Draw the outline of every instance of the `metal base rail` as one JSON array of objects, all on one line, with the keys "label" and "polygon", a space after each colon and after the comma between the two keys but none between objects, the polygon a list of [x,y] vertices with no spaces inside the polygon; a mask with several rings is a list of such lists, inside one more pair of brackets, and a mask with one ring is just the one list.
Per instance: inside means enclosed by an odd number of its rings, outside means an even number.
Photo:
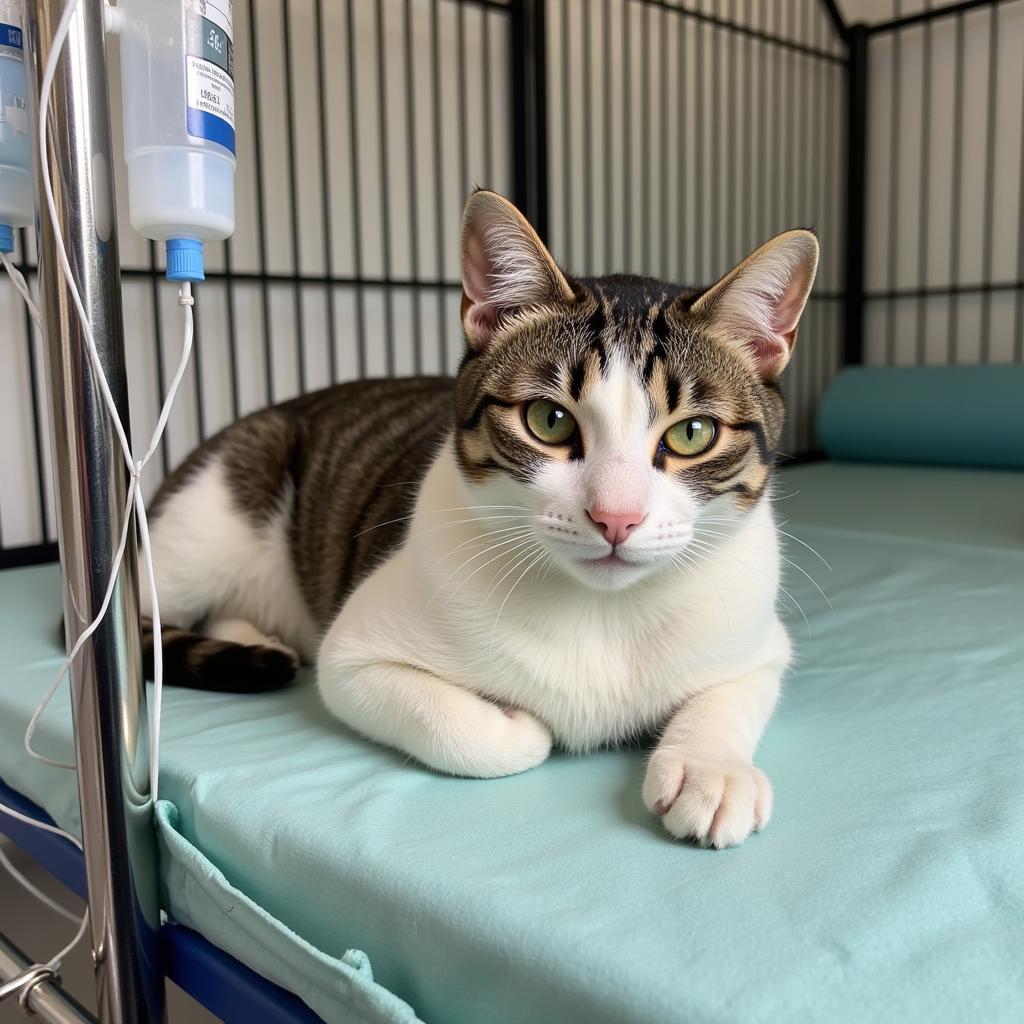
[{"label": "metal base rail", "polygon": [[[79,1003],[59,987],[59,979],[44,974],[38,981],[31,981],[20,991],[19,1002],[24,1010],[41,1018],[50,1024],[95,1024],[95,1018]],[[33,963],[16,945],[0,935],[0,986],[25,973]]]},{"label": "metal base rail", "polygon": [[[164,976],[227,1024],[322,1024],[321,1019],[299,997],[268,980],[210,942],[200,934],[180,924],[170,923],[162,927],[160,937],[160,965]],[[0,830],[37,863],[81,898],[87,897],[82,853],[63,837],[34,828],[16,819],[0,815]],[[0,801],[27,816],[49,824],[55,824],[44,810],[0,779]]]}]

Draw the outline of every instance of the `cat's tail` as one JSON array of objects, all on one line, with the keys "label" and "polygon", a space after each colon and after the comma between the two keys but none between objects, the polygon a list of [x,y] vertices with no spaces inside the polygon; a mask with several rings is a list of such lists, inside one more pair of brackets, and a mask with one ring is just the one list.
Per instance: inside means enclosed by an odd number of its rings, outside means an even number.
[{"label": "cat's tail", "polygon": [[[164,679],[165,684],[193,689],[231,693],[260,693],[283,688],[292,682],[299,666],[299,659],[291,649],[265,644],[246,644],[213,638],[191,631],[165,625],[161,629]],[[146,678],[153,679],[153,633],[151,619],[143,618],[143,659]]]},{"label": "cat's tail", "polygon": [[[292,683],[299,666],[299,658],[290,648],[268,644],[246,644],[209,637],[193,631],[163,625],[161,630],[164,674],[164,682],[168,685],[215,692],[236,693],[261,693],[280,689]],[[153,632],[151,618],[142,619],[143,661],[146,680],[153,680]],[[65,627],[62,619],[58,632],[60,644],[65,642]]]}]

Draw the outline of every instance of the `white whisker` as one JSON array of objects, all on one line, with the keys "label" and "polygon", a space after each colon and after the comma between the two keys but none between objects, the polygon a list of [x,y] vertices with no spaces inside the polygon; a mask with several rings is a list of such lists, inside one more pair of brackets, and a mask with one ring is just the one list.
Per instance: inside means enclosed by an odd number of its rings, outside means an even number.
[{"label": "white whisker", "polygon": [[[485,605],[487,602],[500,586],[502,581],[509,575],[528,558],[533,554],[533,549],[529,549],[524,553],[520,553],[520,557],[510,566],[493,582],[484,600]],[[537,549],[541,548],[538,542]]]},{"label": "white whisker", "polygon": [[805,625],[809,637],[813,634],[807,617],[802,607],[799,603],[786,588],[779,584],[779,590],[784,594],[800,613],[805,623]]},{"label": "white whisker", "polygon": [[[808,579],[822,597],[828,607],[832,608],[830,600],[817,582],[806,570],[793,560],[780,553],[782,560],[794,568]],[[750,543],[734,537],[729,535],[714,531],[705,530],[695,527],[695,532],[699,532],[709,536],[713,536],[748,544]]]},{"label": "white whisker", "polygon": [[500,616],[512,593],[518,585],[530,571],[540,558],[546,553],[542,550],[535,555],[526,567],[520,576],[516,579],[502,603],[495,618],[494,629],[496,631]]},{"label": "white whisker", "polygon": [[434,528],[442,528],[446,526],[489,519],[514,518],[527,518],[533,515],[525,506],[509,505],[481,505],[477,506],[468,506],[434,510],[421,510],[374,525],[359,532],[352,539],[356,539],[364,534],[383,527],[413,520],[418,515],[436,515],[450,512],[471,511],[480,511],[490,509],[517,509],[527,514],[516,516],[512,515],[471,517],[467,519],[453,521]]},{"label": "white whisker", "polygon": [[[701,545],[707,550],[721,554],[732,559],[749,571],[766,589],[770,589],[770,583],[758,574],[754,567],[744,560],[731,553],[694,538],[691,542],[692,545]],[[776,583],[777,589],[785,595],[802,616],[809,636],[812,634],[809,621],[801,605],[781,583]]]},{"label": "white whisker", "polygon": [[[701,570],[701,559],[706,564],[710,564],[708,558],[697,552],[689,552],[685,550],[672,556],[672,561],[681,573],[684,565],[688,565],[698,572]],[[730,636],[734,635],[732,621],[725,601],[719,589],[711,579],[706,580],[712,588],[722,608],[723,613],[728,625]]]},{"label": "white whisker", "polygon": [[554,563],[554,553],[549,550],[544,564],[544,571],[540,581],[542,581],[546,579],[551,567]]},{"label": "white whisker", "polygon": [[499,548],[508,550],[500,550],[498,554],[475,568],[466,578],[462,580],[448,596],[446,604],[450,603],[459,590],[482,569],[503,557],[511,557],[524,547],[535,543],[531,535],[521,539],[517,536],[497,543],[465,560],[459,567],[450,574],[437,590],[438,594],[445,588],[455,574],[459,572],[477,558]]},{"label": "white whisker", "polygon": [[483,532],[463,541],[450,551],[443,557],[447,557],[470,545],[483,542],[489,538],[506,535],[514,533],[526,533],[532,531],[532,527],[528,525],[521,525],[505,527],[497,530],[483,531]]},{"label": "white whisker", "polygon": [[422,531],[417,536],[426,536],[440,530],[448,529],[456,526],[482,522],[490,522],[510,519],[531,520],[535,517],[531,514],[521,514],[517,515],[507,514],[502,515],[474,517],[456,520],[441,524]]},{"label": "white whisker", "polygon": [[810,581],[830,609],[833,607],[829,598],[827,595],[809,573],[794,561],[782,555],[784,561],[793,567]]},{"label": "white whisker", "polygon": [[777,529],[780,534],[800,544],[817,557],[831,573],[832,567],[816,549],[799,538],[792,534],[787,532],[779,527]]}]

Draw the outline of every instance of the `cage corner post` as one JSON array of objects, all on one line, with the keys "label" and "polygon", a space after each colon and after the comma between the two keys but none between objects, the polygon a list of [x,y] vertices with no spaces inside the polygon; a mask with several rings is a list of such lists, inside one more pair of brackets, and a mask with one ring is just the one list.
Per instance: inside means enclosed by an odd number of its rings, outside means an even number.
[{"label": "cage corner post", "polygon": [[[72,705],[97,1002],[101,1024],[155,1024],[164,1018],[163,980],[158,958],[159,910],[156,842],[148,774],[149,740],[142,662],[135,539],[132,531],[106,616],[71,668]],[[41,178],[37,172],[40,256],[40,294],[44,314],[67,640],[74,643],[102,605],[120,539],[129,485],[128,469],[88,359],[85,337],[57,259],[57,248]],[[79,0],[52,86],[48,158],[59,227],[120,418],[129,423],[105,45],[103,0]],[[64,0],[29,0],[27,6],[35,67],[35,106],[56,30],[66,6]]]},{"label": "cage corner post", "polygon": [[546,10],[546,0],[511,0],[511,83],[513,166],[513,200],[531,223],[543,241],[549,243],[548,203]]},{"label": "cage corner post", "polygon": [[865,24],[856,24],[848,28],[847,165],[845,281],[844,296],[844,343],[843,364],[858,365],[864,362],[864,318],[865,296],[864,284],[867,142],[868,46],[869,31]]}]

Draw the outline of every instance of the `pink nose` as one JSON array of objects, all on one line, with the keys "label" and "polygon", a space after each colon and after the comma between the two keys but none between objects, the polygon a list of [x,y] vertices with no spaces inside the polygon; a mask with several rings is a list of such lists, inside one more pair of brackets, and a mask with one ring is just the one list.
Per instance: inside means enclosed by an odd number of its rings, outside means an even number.
[{"label": "pink nose", "polygon": [[596,508],[587,511],[588,516],[595,525],[612,545],[618,545],[625,541],[630,535],[646,518],[646,514],[641,512],[629,512],[618,514],[607,512]]}]

